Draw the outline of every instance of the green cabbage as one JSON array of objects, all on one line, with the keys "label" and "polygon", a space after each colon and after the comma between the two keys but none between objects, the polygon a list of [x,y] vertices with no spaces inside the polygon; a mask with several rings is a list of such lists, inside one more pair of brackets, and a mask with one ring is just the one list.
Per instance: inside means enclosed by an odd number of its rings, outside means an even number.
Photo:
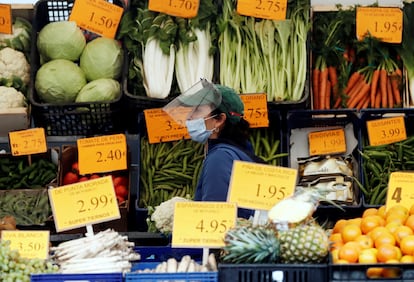
[{"label": "green cabbage", "polygon": [[63,59],[56,59],[46,63],[40,67],[36,74],[35,81],[35,88],[39,97],[43,102],[50,103],[63,103],[74,102],[78,93],[87,83],[85,76],[83,72],[78,65],[71,61]]},{"label": "green cabbage", "polygon": [[84,72],[88,81],[90,81],[101,78],[105,78],[118,79],[121,75],[123,63],[123,51],[121,46],[117,40],[103,37],[99,37],[87,43],[80,57],[80,67]]},{"label": "green cabbage", "polygon": [[61,21],[57,22],[51,22],[44,26],[40,31],[37,38],[37,46],[39,54],[41,58],[41,63],[43,63],[55,59],[66,59],[72,61],[77,61],[86,45],[86,40],[84,34],[74,21]]},{"label": "green cabbage", "polygon": [[112,101],[118,99],[121,93],[121,89],[120,84],[117,80],[105,78],[100,78],[102,79],[97,79],[90,82],[85,85],[80,91],[76,98],[76,102],[107,102]]}]

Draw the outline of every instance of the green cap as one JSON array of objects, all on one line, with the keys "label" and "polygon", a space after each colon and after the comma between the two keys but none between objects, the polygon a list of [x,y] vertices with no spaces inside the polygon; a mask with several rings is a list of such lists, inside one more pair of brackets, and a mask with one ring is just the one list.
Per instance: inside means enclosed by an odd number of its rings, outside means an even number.
[{"label": "green cap", "polygon": [[240,121],[241,118],[244,114],[244,105],[239,95],[235,91],[235,90],[229,87],[217,84],[214,86],[218,89],[222,96],[222,100],[220,104],[217,109],[226,114],[228,121],[232,123],[236,123]]}]

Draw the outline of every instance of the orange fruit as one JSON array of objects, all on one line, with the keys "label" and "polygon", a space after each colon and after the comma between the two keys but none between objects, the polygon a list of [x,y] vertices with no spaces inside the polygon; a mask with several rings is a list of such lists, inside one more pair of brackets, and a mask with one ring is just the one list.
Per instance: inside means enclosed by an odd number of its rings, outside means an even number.
[{"label": "orange fruit", "polygon": [[409,235],[413,235],[414,234],[413,230],[410,227],[403,225],[399,226],[398,226],[394,232],[391,234],[393,234],[395,239],[397,243],[397,245],[399,245],[402,239],[407,236]]},{"label": "orange fruit", "polygon": [[377,248],[382,245],[385,244],[389,244],[395,246],[396,242],[396,240],[393,234],[386,232],[388,233],[383,233],[379,235],[375,238],[374,243],[375,248]]},{"label": "orange fruit", "polygon": [[391,222],[385,225],[385,227],[392,233],[398,228],[396,227],[403,226],[401,222]]},{"label": "orange fruit", "polygon": [[368,215],[364,217],[363,217],[361,221],[360,227],[363,234],[367,234],[373,229],[378,226],[382,226],[383,224],[383,219],[380,217],[376,215]]},{"label": "orange fruit", "polygon": [[378,211],[378,209],[376,208],[368,208],[364,210],[362,216],[363,218],[369,215],[377,215]]},{"label": "orange fruit", "polygon": [[414,256],[412,255],[404,255],[400,258],[400,262],[403,263],[414,263]]},{"label": "orange fruit", "polygon": [[409,209],[409,215],[413,215],[414,213],[414,204],[412,204]]},{"label": "orange fruit", "polygon": [[372,230],[369,232],[369,236],[375,241],[376,238],[380,235],[384,233],[388,233],[390,234],[389,230],[384,226],[379,226],[377,227],[376,227]]},{"label": "orange fruit", "polygon": [[341,234],[339,233],[334,233],[329,236],[329,239],[331,250],[338,249],[344,244],[342,238]]},{"label": "orange fruit", "polygon": [[350,263],[354,263],[358,261],[359,254],[360,250],[359,244],[355,242],[347,242],[339,249],[338,256],[339,260],[345,260]]},{"label": "orange fruit", "polygon": [[402,252],[403,255],[414,255],[414,235],[408,235],[401,240],[400,244],[400,248]]},{"label": "orange fruit", "polygon": [[397,214],[405,216],[408,216],[409,214],[409,209],[404,206],[400,204],[398,204],[393,206],[392,206],[386,209],[386,217],[387,217],[392,214]]},{"label": "orange fruit", "polygon": [[344,226],[341,232],[342,239],[344,243],[346,243],[352,241],[356,238],[362,234],[360,227],[354,224],[348,224]]},{"label": "orange fruit", "polygon": [[382,206],[378,208],[377,212],[377,216],[378,215],[382,217],[385,218],[386,211],[386,207],[387,206],[383,205]]},{"label": "orange fruit", "polygon": [[377,247],[377,258],[378,262],[383,262],[383,263],[393,259],[397,259],[398,257],[398,252],[395,247],[394,245],[385,243]]},{"label": "orange fruit", "polygon": [[387,224],[395,222],[399,223],[404,224],[406,220],[409,217],[406,215],[404,215],[397,213],[393,214],[388,215],[385,220],[386,224]]},{"label": "orange fruit", "polygon": [[347,224],[347,220],[345,219],[339,219],[334,225],[332,232],[335,233],[340,233],[343,227]]},{"label": "orange fruit", "polygon": [[361,249],[368,249],[373,247],[374,246],[374,242],[372,238],[369,235],[363,234],[354,239],[355,242],[359,243],[359,244],[361,247]]},{"label": "orange fruit", "polygon": [[357,217],[357,218],[348,219],[347,221],[347,225],[351,224],[355,225],[359,227],[361,223],[362,219],[361,217]]},{"label": "orange fruit", "polygon": [[404,224],[404,225],[410,227],[414,232],[414,214],[410,215],[409,215],[406,220]]},{"label": "orange fruit", "polygon": [[332,262],[335,263],[339,260],[339,249],[334,249],[330,251],[331,259],[332,257]]},{"label": "orange fruit", "polygon": [[361,263],[366,264],[377,263],[377,259],[376,252],[371,249],[363,249],[359,254],[358,258],[358,262]]}]

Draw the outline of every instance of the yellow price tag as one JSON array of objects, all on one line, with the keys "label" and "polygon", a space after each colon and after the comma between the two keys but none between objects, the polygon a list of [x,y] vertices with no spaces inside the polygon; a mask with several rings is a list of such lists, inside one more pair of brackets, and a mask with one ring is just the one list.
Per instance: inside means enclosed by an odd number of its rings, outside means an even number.
[{"label": "yellow price tag", "polygon": [[186,139],[190,138],[187,129],[184,125],[187,118],[187,114],[191,108],[187,107],[182,107],[175,109],[183,115],[182,121],[180,124],[176,122],[164,111],[160,108],[152,109],[148,109],[144,110],[144,114],[149,142],[151,144],[155,143],[173,141],[182,139]]},{"label": "yellow price tag", "polygon": [[31,128],[31,129],[9,132],[9,141],[11,149],[12,156],[28,155],[32,154],[43,153],[47,151],[47,145],[45,133],[44,128]]},{"label": "yellow price tag", "polygon": [[120,218],[120,213],[111,176],[107,176],[99,178],[54,188],[48,190],[57,232],[68,230],[96,223],[104,222]]},{"label": "yellow price tag", "polygon": [[235,202],[240,207],[251,209],[268,210],[281,200],[292,194],[296,186],[297,176],[297,170],[290,168],[240,161],[234,161],[233,166],[228,195],[227,202]]},{"label": "yellow price tag", "polygon": [[391,43],[401,43],[402,37],[403,14],[401,9],[396,7],[357,7],[356,12],[356,32],[358,40],[362,40],[365,36],[370,35],[379,39],[384,42]]},{"label": "yellow price tag", "polygon": [[11,34],[12,34],[12,12],[11,5],[9,4],[0,4],[0,33]]},{"label": "yellow price tag", "polygon": [[401,205],[405,207],[409,210],[412,204],[414,204],[414,192],[412,188],[414,181],[414,172],[392,172],[389,178],[387,195],[386,202],[386,210],[393,206],[397,205]]},{"label": "yellow price tag", "polygon": [[335,154],[342,153],[346,152],[346,145],[345,132],[343,128],[312,132],[308,133],[309,149],[309,156],[318,155]]},{"label": "yellow price tag", "polygon": [[268,1],[254,0],[256,1],[248,0],[237,0],[237,12],[241,15],[274,20],[285,20],[286,18],[287,4],[287,0],[278,0]]},{"label": "yellow price tag", "polygon": [[256,94],[244,94],[240,95],[242,101],[244,105],[244,117],[249,123],[251,128],[268,127],[269,125],[268,113],[267,104],[267,97],[265,93],[260,93]]},{"label": "yellow price tag", "polygon": [[169,1],[161,0],[149,0],[148,5],[148,10],[164,13],[173,16],[185,18],[193,18],[197,16],[199,8],[199,0],[167,0]]},{"label": "yellow price tag", "polygon": [[4,230],[1,232],[2,240],[6,240],[10,241],[10,248],[13,250],[18,250],[20,256],[26,258],[31,259],[35,258],[40,259],[47,259],[49,252],[49,241],[50,231],[40,231],[18,230]]},{"label": "yellow price tag", "polygon": [[126,138],[124,134],[115,134],[113,135],[108,135],[96,137],[82,138],[77,140],[78,151],[79,173],[84,174],[96,173],[127,169],[127,151]]},{"label": "yellow price tag", "polygon": [[404,117],[400,116],[398,117],[394,117],[371,120],[366,122],[368,136],[369,140],[369,144],[372,146],[384,145],[389,144],[407,139]]},{"label": "yellow price tag", "polygon": [[172,239],[172,247],[202,247],[219,248],[224,246],[224,237],[226,232],[235,225],[237,210],[236,204],[223,202],[178,202],[175,204],[174,213]]},{"label": "yellow price tag", "polygon": [[110,38],[114,38],[123,13],[123,8],[104,0],[76,0],[73,6],[72,11],[69,17],[69,21],[75,21],[79,27],[87,30],[97,34],[103,36]]}]

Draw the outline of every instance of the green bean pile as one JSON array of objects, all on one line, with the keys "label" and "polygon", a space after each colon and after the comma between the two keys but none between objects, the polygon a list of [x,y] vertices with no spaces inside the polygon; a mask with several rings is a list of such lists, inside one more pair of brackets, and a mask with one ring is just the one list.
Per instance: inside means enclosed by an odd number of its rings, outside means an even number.
[{"label": "green bean pile", "polygon": [[282,165],[283,158],[289,155],[286,153],[280,152],[280,140],[276,133],[276,131],[269,128],[260,128],[252,130],[250,137],[250,141],[254,150],[255,155],[261,157],[267,164],[272,165],[278,166]]},{"label": "green bean pile", "polygon": [[388,184],[390,173],[398,171],[414,170],[414,136],[412,136],[403,141],[385,145],[375,146],[364,146],[362,154],[362,164],[364,184],[360,186],[361,190],[364,194],[365,202],[370,205],[381,205],[385,204],[386,197],[388,188]]}]

